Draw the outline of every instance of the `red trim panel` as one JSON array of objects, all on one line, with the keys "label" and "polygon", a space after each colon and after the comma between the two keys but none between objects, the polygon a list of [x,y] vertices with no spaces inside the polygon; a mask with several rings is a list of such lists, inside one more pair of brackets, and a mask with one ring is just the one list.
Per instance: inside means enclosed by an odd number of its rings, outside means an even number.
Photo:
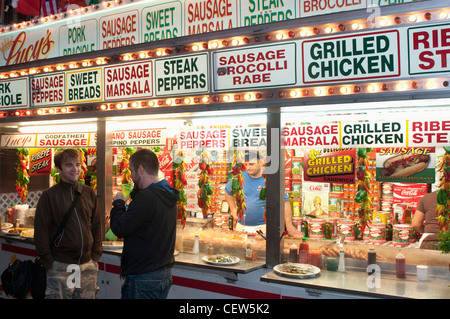
[{"label": "red trim panel", "polygon": [[35,250],[33,249],[25,248],[12,245],[8,244],[2,243],[2,250],[17,254],[25,255],[33,257],[36,257],[37,255]]},{"label": "red trim panel", "polygon": [[224,294],[237,297],[249,299],[281,299],[281,294],[271,293],[244,288],[210,282],[187,278],[177,276],[173,276],[173,284],[175,285],[207,291],[217,293]]}]

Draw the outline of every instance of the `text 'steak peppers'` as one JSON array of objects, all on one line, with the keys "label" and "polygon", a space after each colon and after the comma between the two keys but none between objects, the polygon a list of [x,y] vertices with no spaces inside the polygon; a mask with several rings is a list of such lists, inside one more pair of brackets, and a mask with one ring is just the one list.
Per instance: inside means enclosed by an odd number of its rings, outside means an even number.
[{"label": "text 'steak peppers'", "polygon": [[361,227],[361,234],[363,234],[366,226],[370,221],[370,209],[372,204],[371,197],[372,195],[370,191],[370,181],[372,177],[369,166],[369,158],[368,154],[374,149],[372,148],[357,148],[357,167],[356,176],[358,181],[357,192],[355,196],[355,202],[360,204],[360,207],[358,211],[358,216]]},{"label": "text 'steak peppers'", "polygon": [[211,207],[211,197],[213,190],[211,183],[208,177],[214,174],[214,170],[210,164],[210,157],[208,151],[203,151],[200,158],[199,165],[200,172],[199,175],[199,181],[198,183],[199,189],[197,193],[198,203],[199,208],[201,208],[204,219],[207,217],[207,214]]},{"label": "text 'steak peppers'", "polygon": [[179,192],[179,198],[177,202],[177,219],[180,219],[181,224],[184,230],[186,222],[186,209],[187,197],[184,191],[185,186],[187,185],[186,172],[186,165],[184,161],[184,155],[182,151],[178,151],[177,157],[173,163],[174,171],[174,186]]},{"label": "text 'steak peppers'", "polygon": [[242,152],[238,151],[234,151],[233,161],[232,165],[231,174],[232,174],[231,191],[232,195],[234,195],[236,202],[236,211],[239,221],[243,221],[244,212],[247,208],[245,202],[245,195],[243,189],[243,184],[245,183],[242,172],[246,170],[246,166],[243,162],[243,156]]},{"label": "text 'steak peppers'", "polygon": [[28,149],[22,148],[21,149],[17,149],[16,153],[18,158],[16,165],[16,180],[15,187],[23,203],[25,202],[27,196],[28,190],[27,186],[30,180],[29,175],[27,170],[28,166],[28,156],[29,154]]}]

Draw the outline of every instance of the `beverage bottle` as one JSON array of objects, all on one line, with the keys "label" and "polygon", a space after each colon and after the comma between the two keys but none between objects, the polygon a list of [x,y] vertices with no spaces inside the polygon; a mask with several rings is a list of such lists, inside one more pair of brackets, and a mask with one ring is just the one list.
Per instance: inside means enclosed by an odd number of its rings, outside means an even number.
[{"label": "beverage bottle", "polygon": [[399,278],[405,278],[406,276],[406,266],[404,253],[403,255],[400,249],[399,252],[396,256],[396,277]]},{"label": "beverage bottle", "polygon": [[304,235],[304,237],[309,237],[309,224],[306,218],[304,218],[301,223],[301,231]]},{"label": "beverage bottle", "polygon": [[303,237],[302,241],[300,244],[298,258],[298,262],[301,263],[305,264],[309,263],[309,245],[306,240],[306,237]]},{"label": "beverage bottle", "polygon": [[387,218],[386,229],[386,241],[392,241],[393,237],[393,226],[391,222],[390,217]]}]

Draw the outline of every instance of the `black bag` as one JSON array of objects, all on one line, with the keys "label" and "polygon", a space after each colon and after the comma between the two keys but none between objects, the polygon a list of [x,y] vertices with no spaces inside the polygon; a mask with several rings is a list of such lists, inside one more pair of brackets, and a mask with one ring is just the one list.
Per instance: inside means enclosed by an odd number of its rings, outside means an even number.
[{"label": "black bag", "polygon": [[46,283],[47,281],[46,270],[42,263],[40,261],[38,257],[34,260],[32,272],[33,274],[31,284],[31,295],[33,299],[44,299],[45,297]]},{"label": "black bag", "polygon": [[8,266],[8,267],[2,274],[2,283],[4,290],[7,295],[11,295],[16,298],[21,299],[26,298],[27,295],[30,288],[33,275],[33,261],[29,260],[21,261],[16,259],[13,264]]},{"label": "black bag", "polygon": [[46,270],[37,257],[35,260],[29,260],[21,261],[17,259],[14,261],[12,265],[8,265],[7,269],[1,275],[2,284],[5,294],[20,299],[25,299],[31,287],[31,296],[35,299],[42,299],[45,297],[46,281]]}]

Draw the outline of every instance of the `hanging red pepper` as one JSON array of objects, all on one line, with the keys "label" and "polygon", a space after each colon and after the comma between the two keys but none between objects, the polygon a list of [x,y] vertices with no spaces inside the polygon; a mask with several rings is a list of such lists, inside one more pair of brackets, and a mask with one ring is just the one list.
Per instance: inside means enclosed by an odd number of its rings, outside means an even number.
[{"label": "hanging red pepper", "polygon": [[247,208],[245,202],[245,195],[243,191],[243,185],[245,182],[243,176],[242,171],[246,170],[245,164],[243,162],[243,156],[242,152],[238,151],[234,151],[233,161],[232,166],[231,172],[232,176],[232,186],[231,193],[235,196],[237,217],[238,217],[240,221],[243,221],[244,212]]},{"label": "hanging red pepper", "polygon": [[209,151],[203,151],[200,157],[199,166],[200,171],[198,184],[199,188],[197,195],[198,201],[198,205],[202,210],[203,217],[206,218],[208,212],[211,208],[211,196],[213,192],[212,186],[209,180],[209,176],[214,174],[213,168],[209,164],[210,160]]},{"label": "hanging red pepper", "polygon": [[185,186],[187,185],[187,181],[185,173],[186,171],[186,165],[184,161],[184,155],[182,151],[178,151],[178,155],[175,159],[173,163],[174,171],[174,186],[179,192],[179,198],[177,202],[177,219],[180,219],[181,224],[185,229],[186,219],[186,209],[187,197],[184,191]]},{"label": "hanging red pepper", "polygon": [[358,216],[361,227],[361,234],[363,234],[366,226],[370,221],[370,210],[372,203],[371,198],[370,183],[372,176],[369,165],[369,154],[374,148],[359,148],[357,151],[357,171],[356,175],[358,182],[358,189],[357,196],[355,196],[355,202],[359,203],[360,207],[358,211]]},{"label": "hanging red pepper", "polygon": [[16,180],[15,187],[23,203],[25,203],[28,191],[28,187],[27,186],[30,181],[29,176],[27,169],[28,165],[28,156],[29,154],[28,149],[23,148],[21,149],[17,149],[16,153],[18,157],[16,164]]}]

